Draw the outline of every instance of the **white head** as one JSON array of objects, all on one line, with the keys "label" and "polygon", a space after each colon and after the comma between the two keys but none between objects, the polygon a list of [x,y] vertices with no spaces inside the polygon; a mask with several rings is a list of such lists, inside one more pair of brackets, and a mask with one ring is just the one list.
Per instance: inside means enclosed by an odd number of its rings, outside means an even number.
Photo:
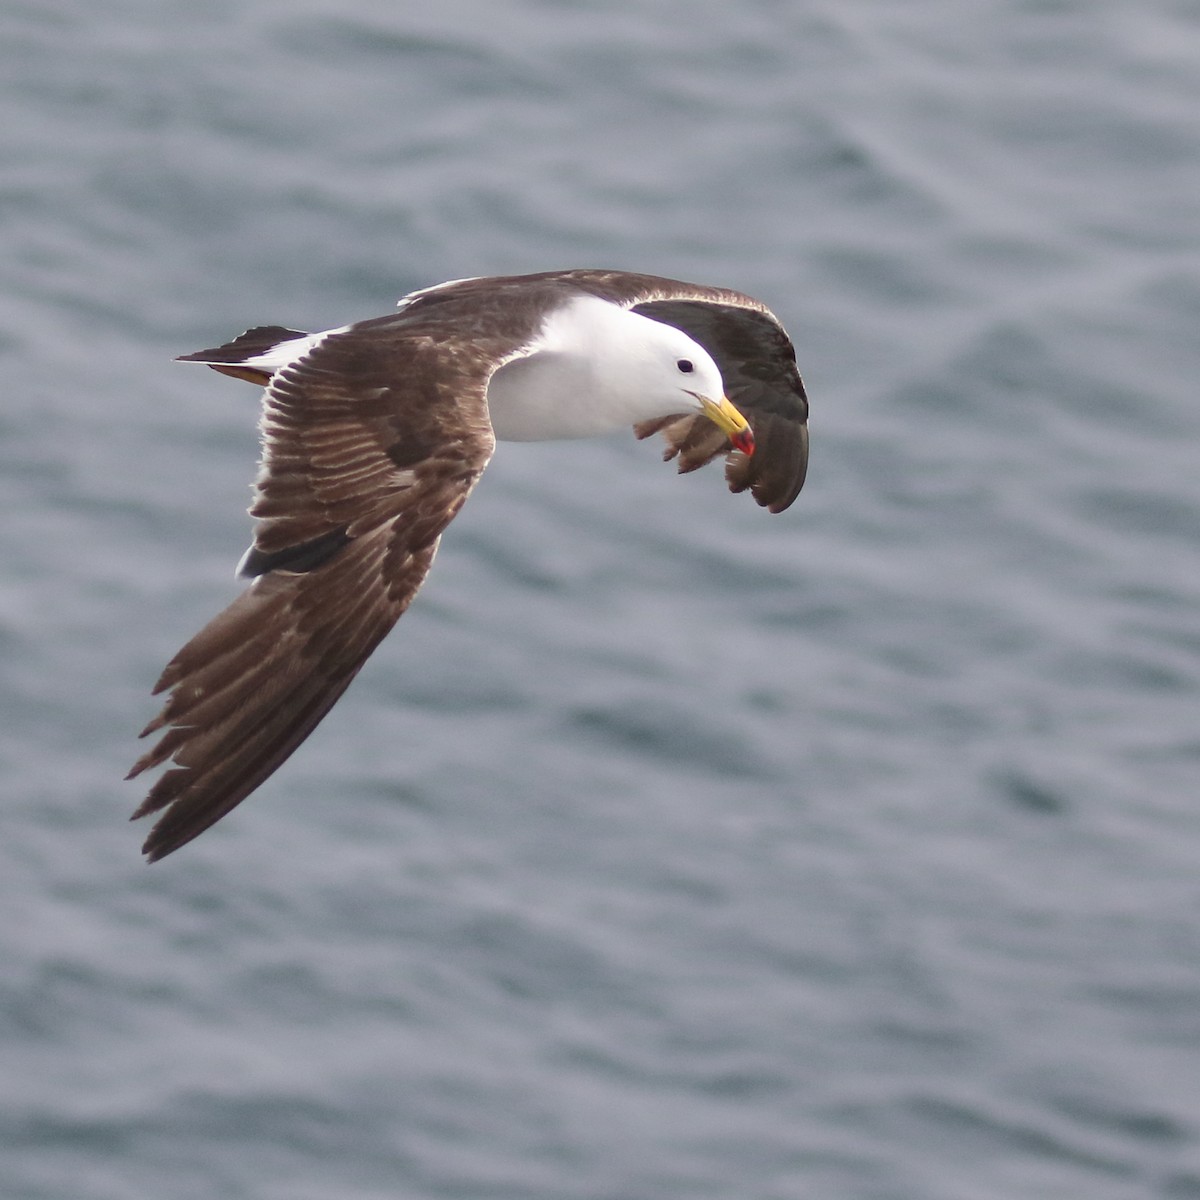
[{"label": "white head", "polygon": [[663,416],[673,412],[687,412],[697,407],[696,395],[716,400],[724,395],[724,385],[719,368],[706,350],[680,329],[622,309],[614,309],[617,319],[605,321],[600,340],[586,348],[598,383],[609,393],[637,394],[657,410],[651,415]]},{"label": "white head", "polygon": [[707,350],[681,330],[595,297],[583,296],[557,310],[548,320],[531,356],[500,369],[489,388],[489,405],[497,437],[517,440],[582,436],[608,431],[667,416],[700,413],[712,419],[740,449],[751,450],[753,443],[747,422],[726,398],[721,372]]}]

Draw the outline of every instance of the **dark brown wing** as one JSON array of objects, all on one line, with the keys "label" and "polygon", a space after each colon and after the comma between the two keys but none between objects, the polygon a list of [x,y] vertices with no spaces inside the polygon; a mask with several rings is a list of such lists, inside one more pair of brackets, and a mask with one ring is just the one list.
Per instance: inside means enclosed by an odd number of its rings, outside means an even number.
[{"label": "dark brown wing", "polygon": [[321,720],[413,598],[433,560],[440,534],[465,500],[492,453],[494,443],[486,409],[486,383],[504,348],[476,346],[470,355],[444,346],[425,336],[392,330],[395,318],[383,318],[328,337],[296,363],[276,371],[264,396],[263,464],[251,513],[258,518],[255,541],[243,568],[259,578],[170,662],[154,691],[170,693],[163,708],[142,734],[162,733],[156,745],[135,764],[130,777],[170,761],[134,817],[166,809],[143,847],[152,862],[182,846],[235,807],[286,759]]},{"label": "dark brown wing", "polygon": [[732,492],[750,490],[757,502],[777,514],[795,501],[805,481],[808,457],[808,402],[790,339],[771,313],[733,304],[691,300],[659,300],[635,305],[633,311],[680,328],[709,351],[721,371],[728,397],[748,420],[755,434],[755,454],[731,453],[726,437],[706,418],[693,416],[636,427],[639,437],[662,431],[667,441],[666,460],[678,455],[680,472],[693,470],[728,452],[726,475]]}]

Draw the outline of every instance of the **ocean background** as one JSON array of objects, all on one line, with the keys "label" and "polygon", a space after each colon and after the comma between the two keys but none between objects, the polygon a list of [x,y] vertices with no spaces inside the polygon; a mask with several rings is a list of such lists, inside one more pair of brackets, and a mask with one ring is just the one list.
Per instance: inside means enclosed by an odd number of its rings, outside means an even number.
[{"label": "ocean background", "polygon": [[[1200,1186],[1200,7],[1196,0],[696,0],[208,0],[0,0],[0,1195],[10,1200],[1195,1200]],[[795,508],[775,518],[727,491],[716,467],[682,479],[633,437],[502,448],[446,540],[425,591],[329,719],[260,792],[197,842],[153,868],[140,862],[139,784],[123,784],[165,660],[233,595],[257,450],[253,390],[171,359],[264,322],[319,329],[386,312],[402,293],[446,278],[586,265],[624,267],[739,288],[767,301],[792,333],[812,401],[811,474]]]}]

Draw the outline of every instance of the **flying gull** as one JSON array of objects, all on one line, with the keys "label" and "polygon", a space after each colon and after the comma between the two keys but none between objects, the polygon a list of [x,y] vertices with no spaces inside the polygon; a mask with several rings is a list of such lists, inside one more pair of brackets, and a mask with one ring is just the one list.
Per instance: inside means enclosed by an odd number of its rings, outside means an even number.
[{"label": "flying gull", "polygon": [[226,815],[271,775],[315,728],[413,599],[431,566],[441,533],[463,504],[493,453],[495,440],[548,440],[601,434],[631,425],[639,438],[660,432],[683,473],[725,454],[727,484],[776,514],[791,505],[805,482],[808,403],[788,335],[764,304],[735,291],[620,271],[572,270],[454,281],[411,293],[396,313],[313,335],[277,326],[254,328],[222,346],[182,357],[262,386],[262,459],[250,512],[257,520],[252,544],[238,567],[252,584],[178,652],[153,689],[168,699],[141,735],[161,734],[127,778],[169,762],[133,818],[165,810],[142,847],[151,862],[171,853]]}]

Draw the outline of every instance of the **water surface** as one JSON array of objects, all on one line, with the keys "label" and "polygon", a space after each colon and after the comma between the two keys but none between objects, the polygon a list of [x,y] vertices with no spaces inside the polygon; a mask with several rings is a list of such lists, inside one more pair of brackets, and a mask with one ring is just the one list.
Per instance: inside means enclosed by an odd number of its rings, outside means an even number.
[{"label": "water surface", "polygon": [[[499,1198],[973,1200],[1200,1196],[1200,616],[1200,481],[1195,381],[1200,374],[1200,10],[1193,2],[781,3],[286,3],[9,3],[0,4],[0,356],[6,388],[0,411],[0,754],[6,791],[0,861],[0,1163],[13,1200]],[[772,518],[706,472],[680,480],[633,439],[504,448],[448,536],[427,589],[319,733],[253,800],[176,857],[146,869],[125,819],[141,792],[121,782],[165,659],[233,594],[256,450],[252,390],[169,360],[260,322],[320,328],[383,312],[406,290],[451,277],[576,265],[616,265],[734,286],[766,299],[793,333],[813,402],[812,472],[796,508]]]}]

